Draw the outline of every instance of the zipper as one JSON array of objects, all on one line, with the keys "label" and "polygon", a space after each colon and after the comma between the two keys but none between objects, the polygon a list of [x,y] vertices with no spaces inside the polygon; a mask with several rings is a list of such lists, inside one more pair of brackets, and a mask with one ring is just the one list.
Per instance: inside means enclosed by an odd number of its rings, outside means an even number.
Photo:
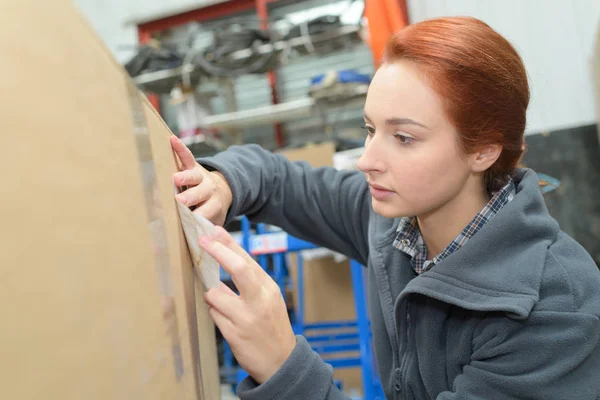
[{"label": "zipper", "polygon": [[395,373],[393,387],[393,398],[397,400],[399,391],[395,387],[401,387],[401,372],[398,366],[399,347],[395,321],[396,302],[392,298],[391,290],[389,282],[389,277],[385,268],[384,257],[381,248],[376,248],[372,255],[371,261],[373,270],[377,279],[378,289],[384,322],[391,343],[393,358],[393,364],[395,369]]},{"label": "zipper", "polygon": [[[407,304],[406,311],[406,321],[407,325],[406,332],[407,337],[406,350],[404,355],[407,365],[410,361],[412,352],[411,339],[411,327],[410,310],[410,306],[411,305]],[[405,390],[404,391],[408,395],[407,387],[408,373],[405,371],[408,369],[406,365],[402,370],[402,385]]]},{"label": "zipper", "polygon": [[405,346],[401,361],[400,366],[396,371],[394,388],[397,393],[401,393],[404,385],[405,378],[405,374],[404,372],[406,368],[405,364],[407,363],[408,354],[409,350],[408,348],[410,336],[410,316],[408,304],[405,303],[406,326],[406,335]]}]

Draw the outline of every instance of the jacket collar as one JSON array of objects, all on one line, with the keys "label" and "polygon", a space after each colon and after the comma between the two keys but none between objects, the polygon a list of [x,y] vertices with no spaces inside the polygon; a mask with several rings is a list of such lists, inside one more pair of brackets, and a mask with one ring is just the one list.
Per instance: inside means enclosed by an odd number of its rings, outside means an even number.
[{"label": "jacket collar", "polygon": [[[410,281],[400,295],[399,301],[411,293],[419,293],[467,309],[479,311],[504,311],[518,318],[526,318],[539,298],[539,289],[548,248],[555,239],[559,230],[558,223],[549,215],[542,195],[539,189],[539,179],[533,171],[528,169],[518,169],[513,177],[516,187],[516,194],[513,200],[502,208],[494,218],[490,221],[460,249],[443,260],[430,270],[421,274]],[[389,237],[380,243],[380,247],[390,241]],[[385,251],[398,250],[388,246]]]}]

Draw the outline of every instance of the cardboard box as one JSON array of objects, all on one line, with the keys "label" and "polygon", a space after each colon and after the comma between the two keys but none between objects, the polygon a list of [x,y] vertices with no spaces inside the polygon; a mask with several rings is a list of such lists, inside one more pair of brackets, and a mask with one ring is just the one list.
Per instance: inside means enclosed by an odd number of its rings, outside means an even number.
[{"label": "cardboard box", "polygon": [[[356,312],[349,261],[335,262],[333,256],[323,258],[304,261],[304,301],[305,323],[356,320]],[[303,148],[287,150],[280,152],[291,161],[307,161],[312,167],[333,166],[333,157],[335,153],[335,145],[329,141],[324,143],[312,145]],[[336,369],[333,377],[342,381],[345,391],[352,389],[362,392],[362,381],[360,367]],[[297,274],[297,255],[292,255],[288,258],[290,265],[290,273],[294,282],[296,282]],[[355,352],[336,355],[339,357],[356,356]],[[294,304],[298,305],[297,292],[294,294]],[[325,303],[328,307],[322,307]]]},{"label": "cardboard box", "polygon": [[[43,2],[23,1],[5,3],[0,28],[0,44],[3,55],[0,65],[0,87],[5,98],[0,126],[0,166],[2,172],[0,258],[0,313],[3,322],[0,332],[0,398],[21,400],[190,399],[214,400],[220,398],[214,327],[202,298],[203,289],[195,278],[174,201],[172,179],[176,166],[168,140],[170,131],[146,101],[142,101],[158,186],[150,203],[156,200],[163,206],[148,213],[137,147],[126,75],[69,1],[47,0]],[[156,221],[162,220],[163,242],[154,241]],[[163,264],[157,262],[157,253],[166,255]]]}]

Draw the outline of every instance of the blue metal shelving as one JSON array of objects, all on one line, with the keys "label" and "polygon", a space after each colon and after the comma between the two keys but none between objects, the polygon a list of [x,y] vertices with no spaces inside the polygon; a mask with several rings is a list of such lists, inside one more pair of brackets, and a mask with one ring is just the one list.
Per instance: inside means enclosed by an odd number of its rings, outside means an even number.
[{"label": "blue metal shelving", "polygon": [[[352,321],[335,321],[306,324],[304,320],[304,262],[299,254],[297,265],[297,278],[295,284],[298,303],[291,317],[294,333],[305,336],[313,349],[328,363],[334,368],[360,367],[363,381],[363,400],[385,400],[378,375],[374,366],[371,345],[371,332],[366,305],[366,299],[363,275],[363,266],[352,259],[350,263],[357,319]],[[242,229],[241,244],[247,252],[257,258],[260,265],[269,272],[284,294],[286,288],[291,282],[285,263],[285,254],[318,247],[313,244],[296,238],[280,231],[268,232],[263,224],[258,224],[253,232],[250,223],[244,216],[241,223]],[[228,346],[224,342],[224,369],[237,384],[247,375],[243,370],[233,368],[233,356]],[[335,355],[346,352],[358,352],[356,357],[340,357]],[[269,269],[269,258],[272,262]],[[221,279],[227,279],[226,275]]]}]

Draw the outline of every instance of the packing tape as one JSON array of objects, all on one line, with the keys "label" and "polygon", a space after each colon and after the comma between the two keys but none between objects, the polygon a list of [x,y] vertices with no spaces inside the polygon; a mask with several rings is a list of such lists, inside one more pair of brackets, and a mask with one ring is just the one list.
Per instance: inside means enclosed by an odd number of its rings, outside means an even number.
[{"label": "packing tape", "polygon": [[142,182],[143,186],[148,226],[150,233],[155,267],[158,278],[159,288],[162,300],[163,315],[171,341],[171,347],[176,378],[179,383],[184,373],[181,344],[178,331],[172,280],[171,276],[167,237],[164,219],[164,210],[160,202],[151,143],[144,112],[144,107],[138,90],[129,77],[125,77],[127,84],[127,88],[134,130],[133,132],[135,139]]}]

